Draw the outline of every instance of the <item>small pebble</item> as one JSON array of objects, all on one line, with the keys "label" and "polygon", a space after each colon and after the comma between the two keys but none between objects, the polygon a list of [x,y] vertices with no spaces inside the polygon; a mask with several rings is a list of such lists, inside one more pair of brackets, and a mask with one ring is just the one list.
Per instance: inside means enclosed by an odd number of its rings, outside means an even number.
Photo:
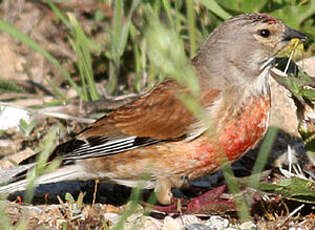
[{"label": "small pebble", "polygon": [[200,219],[194,215],[182,215],[184,216],[180,216],[175,219],[178,219],[183,222],[183,224],[184,226],[192,224],[201,224],[203,223],[201,219]]},{"label": "small pebble", "polygon": [[158,230],[162,229],[162,223],[158,220],[148,216],[143,216],[145,215],[139,216],[138,214],[138,218],[135,218],[133,222],[127,221],[124,225],[124,226],[123,230],[135,230],[133,229],[142,230]]},{"label": "small pebble", "polygon": [[116,226],[119,222],[121,219],[121,215],[116,213],[106,213],[105,212],[104,217],[105,222],[109,222],[112,224],[110,225]]},{"label": "small pebble", "polygon": [[25,120],[26,122],[30,122],[30,116],[28,112],[22,109],[14,108],[12,107],[0,106],[0,130],[6,130],[10,128],[18,127],[21,119]]},{"label": "small pebble", "polygon": [[240,230],[252,230],[256,229],[256,225],[252,222],[251,221],[247,221],[247,222],[242,223],[239,227]]},{"label": "small pebble", "polygon": [[183,223],[181,222],[183,221],[178,221],[173,218],[169,216],[168,216],[164,218],[164,224],[162,230],[182,230],[184,227]]},{"label": "small pebble", "polygon": [[226,219],[220,216],[211,216],[210,219],[205,222],[205,225],[212,228],[217,230],[221,230],[226,229],[229,225],[229,221]]},{"label": "small pebble", "polygon": [[149,216],[142,216],[142,221],[140,221],[144,224],[142,224],[142,228],[140,229],[147,230],[158,230],[162,229],[162,223],[161,221]]},{"label": "small pebble", "polygon": [[185,230],[214,230],[217,228],[212,228],[203,224],[189,224],[191,225],[187,225],[185,228]]}]

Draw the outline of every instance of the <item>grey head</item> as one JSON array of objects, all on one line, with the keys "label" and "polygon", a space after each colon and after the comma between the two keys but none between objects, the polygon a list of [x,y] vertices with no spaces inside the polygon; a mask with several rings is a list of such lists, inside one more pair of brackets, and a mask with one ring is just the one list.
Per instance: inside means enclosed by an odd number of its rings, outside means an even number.
[{"label": "grey head", "polygon": [[262,70],[268,60],[273,57],[281,50],[290,43],[292,38],[306,39],[306,35],[288,27],[279,20],[266,14],[243,14],[230,18],[224,22],[215,29],[201,46],[197,55],[192,61],[198,75],[202,81],[209,81],[213,88],[222,89],[232,85],[242,85],[258,77]]}]

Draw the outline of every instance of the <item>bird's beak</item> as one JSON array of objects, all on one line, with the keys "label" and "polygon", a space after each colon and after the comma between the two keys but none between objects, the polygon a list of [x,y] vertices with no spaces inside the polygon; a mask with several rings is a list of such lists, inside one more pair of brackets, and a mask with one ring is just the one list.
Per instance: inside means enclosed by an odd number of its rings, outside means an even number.
[{"label": "bird's beak", "polygon": [[286,27],[285,32],[284,30],[283,41],[290,41],[295,38],[300,39],[301,42],[305,42],[307,40],[307,36],[304,34],[300,32],[289,27]]}]

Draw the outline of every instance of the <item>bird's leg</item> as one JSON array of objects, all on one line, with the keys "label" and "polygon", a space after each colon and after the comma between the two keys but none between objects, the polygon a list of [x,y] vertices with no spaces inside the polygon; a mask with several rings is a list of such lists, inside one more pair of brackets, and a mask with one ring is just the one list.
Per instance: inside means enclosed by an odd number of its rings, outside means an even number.
[{"label": "bird's leg", "polygon": [[156,185],[154,191],[157,199],[160,204],[167,205],[172,203],[172,201],[173,195],[171,191],[172,185],[169,179],[164,178],[162,179],[158,179],[156,183]]},{"label": "bird's leg", "polygon": [[158,212],[169,213],[186,213],[186,207],[189,202],[190,201],[185,199],[181,199],[175,198],[173,197],[171,200],[171,204],[167,206],[157,205],[153,205],[145,203],[144,204],[151,208],[153,210]]},{"label": "bird's leg", "polygon": [[[171,180],[166,178],[162,178],[157,180],[156,185],[154,190],[158,203],[163,204],[161,205],[154,205],[148,204],[145,202],[143,202],[145,205],[153,209],[153,210],[168,213],[179,213],[180,211],[179,202],[187,204],[187,200],[174,198],[171,189],[175,184],[179,187],[183,184],[183,183],[182,179],[174,180],[175,179]],[[164,205],[166,206],[161,206]]]}]

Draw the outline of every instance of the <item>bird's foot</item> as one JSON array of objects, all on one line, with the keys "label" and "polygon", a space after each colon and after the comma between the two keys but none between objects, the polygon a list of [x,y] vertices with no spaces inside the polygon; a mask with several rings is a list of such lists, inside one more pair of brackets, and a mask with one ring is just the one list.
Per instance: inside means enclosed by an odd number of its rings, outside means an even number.
[{"label": "bird's foot", "polygon": [[190,199],[191,200],[173,198],[173,201],[171,205],[167,206],[153,205],[152,209],[159,212],[170,213],[197,214],[214,213],[222,213],[230,211],[235,211],[236,209],[235,204],[233,199],[222,199],[221,197],[223,193],[226,188],[226,185],[223,185],[207,192],[197,197]]},{"label": "bird's foot", "polygon": [[152,211],[165,213],[169,214],[174,213],[184,213],[182,212],[186,210],[185,206],[186,207],[189,202],[189,200],[184,199],[172,198],[172,202],[170,205],[166,206],[156,205],[148,204],[145,202],[143,202],[146,206],[150,208]]}]

